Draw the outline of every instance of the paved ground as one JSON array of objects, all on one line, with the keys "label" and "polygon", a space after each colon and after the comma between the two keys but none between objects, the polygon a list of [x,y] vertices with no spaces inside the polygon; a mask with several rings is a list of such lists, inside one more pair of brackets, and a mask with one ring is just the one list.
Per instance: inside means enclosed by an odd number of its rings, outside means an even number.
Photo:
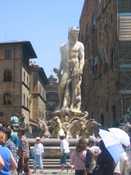
[{"label": "paved ground", "polygon": [[66,170],[62,171],[58,169],[47,169],[43,170],[38,170],[35,172],[34,173],[32,169],[32,175],[43,175],[41,174],[46,175],[74,175],[74,172],[70,170],[68,171]]}]

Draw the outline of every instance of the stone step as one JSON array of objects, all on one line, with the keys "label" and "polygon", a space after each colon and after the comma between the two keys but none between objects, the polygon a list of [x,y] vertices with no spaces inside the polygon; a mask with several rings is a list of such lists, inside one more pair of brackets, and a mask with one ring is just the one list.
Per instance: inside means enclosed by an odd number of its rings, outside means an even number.
[{"label": "stone step", "polygon": [[74,170],[69,170],[69,171],[66,169],[65,168],[62,172],[61,169],[57,168],[59,169],[55,168],[57,169],[49,169],[37,170],[34,174],[34,170],[31,170],[32,174],[35,175],[43,174],[46,175],[74,175]]},{"label": "stone step", "polygon": [[120,16],[119,19],[120,17],[119,30],[119,40],[131,40],[131,16]]},{"label": "stone step", "polygon": [[[60,159],[50,159],[52,160],[48,159],[44,159],[43,157],[43,162],[48,163],[59,163],[60,161]],[[29,159],[29,163],[33,163],[35,161],[33,159]],[[68,159],[68,163],[70,160],[71,159]]]},{"label": "stone step", "polygon": [[[44,168],[47,168],[45,169],[49,168],[53,169],[54,168],[60,168],[60,159],[43,159],[43,162]],[[33,168],[34,166],[34,162],[32,158],[31,160],[30,158],[29,163],[30,168]],[[69,167],[70,163],[70,160],[67,161],[68,168],[71,168]]]},{"label": "stone step", "polygon": [[[58,139],[53,138],[49,138],[47,139],[43,139],[44,151],[44,156],[43,161],[44,169],[49,169],[53,170],[54,169],[59,169],[59,171],[61,167],[60,166],[60,153],[61,155],[60,148],[60,140]],[[33,153],[33,148],[35,141],[35,139],[29,139],[30,149],[31,156],[29,161],[29,165],[32,169],[34,168]],[[70,151],[74,150],[77,142],[79,140],[75,139],[70,139],[69,142],[70,147]],[[66,168],[70,168],[68,165]],[[69,160],[68,163],[69,165]]]},{"label": "stone step", "polygon": [[[59,158],[61,153],[60,152],[60,147],[58,146],[44,146],[44,158],[53,158],[51,159]],[[30,147],[31,158],[32,158],[34,153],[33,152],[33,146]],[[75,149],[75,146],[70,146],[70,151],[71,151]]]}]

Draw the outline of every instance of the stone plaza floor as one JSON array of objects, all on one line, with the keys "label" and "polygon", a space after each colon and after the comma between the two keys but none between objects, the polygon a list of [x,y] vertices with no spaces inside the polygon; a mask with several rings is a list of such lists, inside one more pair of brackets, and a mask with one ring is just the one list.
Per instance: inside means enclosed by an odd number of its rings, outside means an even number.
[{"label": "stone plaza floor", "polygon": [[35,172],[34,173],[32,169],[32,175],[43,175],[41,174],[46,175],[74,175],[74,171],[69,170],[69,171],[66,170],[62,171],[59,169],[47,169],[43,170],[38,170]]}]

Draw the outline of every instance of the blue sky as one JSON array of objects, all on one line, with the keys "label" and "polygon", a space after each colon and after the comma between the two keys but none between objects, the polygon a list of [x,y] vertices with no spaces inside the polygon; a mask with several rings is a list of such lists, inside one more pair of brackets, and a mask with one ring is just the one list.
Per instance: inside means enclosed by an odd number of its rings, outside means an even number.
[{"label": "blue sky", "polygon": [[68,28],[72,26],[79,26],[79,20],[84,0],[3,0],[0,4],[0,42],[6,41],[21,40],[30,40],[35,50],[38,57],[37,61],[36,61],[39,65],[43,67],[48,77],[52,73],[53,67],[58,67],[60,61],[59,48],[61,44],[67,41]]}]

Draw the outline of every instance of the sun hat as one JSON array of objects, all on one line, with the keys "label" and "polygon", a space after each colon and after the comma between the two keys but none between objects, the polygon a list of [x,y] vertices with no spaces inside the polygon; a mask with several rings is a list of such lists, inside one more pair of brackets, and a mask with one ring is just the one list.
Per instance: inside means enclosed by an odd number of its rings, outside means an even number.
[{"label": "sun hat", "polygon": [[36,140],[40,140],[40,137],[36,137]]}]

